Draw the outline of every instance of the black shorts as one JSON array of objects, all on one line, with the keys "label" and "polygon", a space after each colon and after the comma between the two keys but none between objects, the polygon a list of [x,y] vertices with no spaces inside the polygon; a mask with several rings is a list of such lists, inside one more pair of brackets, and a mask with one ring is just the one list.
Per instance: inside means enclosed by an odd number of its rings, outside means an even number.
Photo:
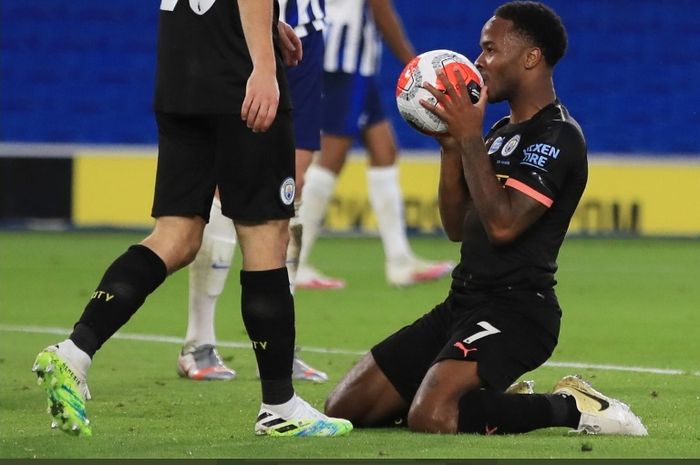
[{"label": "black shorts", "polygon": [[253,133],[239,115],[184,115],[156,113],[159,136],[159,153],[152,216],[199,216],[208,221],[215,188],[219,187],[223,215],[235,220],[256,222],[268,220],[289,218],[294,215],[295,174],[294,141],[291,112],[279,110],[274,122],[266,132]]},{"label": "black shorts", "polygon": [[476,361],[479,376],[486,387],[503,391],[523,374],[538,367],[550,357],[558,341],[561,312],[555,293],[552,289],[539,291],[523,290],[494,293],[472,293],[468,295],[451,293],[445,301],[410,325],[403,328],[372,348],[372,353],[378,365],[406,401],[411,402],[429,368],[434,364],[445,359]]}]

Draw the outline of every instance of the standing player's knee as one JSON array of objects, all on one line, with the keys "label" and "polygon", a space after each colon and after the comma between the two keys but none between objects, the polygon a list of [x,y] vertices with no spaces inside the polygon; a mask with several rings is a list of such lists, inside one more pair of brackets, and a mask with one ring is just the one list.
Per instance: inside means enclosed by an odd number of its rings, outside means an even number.
[{"label": "standing player's knee", "polygon": [[183,247],[182,254],[180,260],[181,267],[186,266],[193,262],[196,257],[202,242],[197,242],[193,243],[189,242]]},{"label": "standing player's knee", "polygon": [[250,271],[271,269],[284,266],[289,237],[288,226],[288,220],[272,220],[260,223],[250,223],[236,222],[236,229],[243,257],[244,269]]},{"label": "standing player's knee", "polygon": [[179,224],[173,224],[157,225],[153,232],[146,238],[141,243],[146,246],[156,253],[164,262],[169,274],[170,274],[186,266],[194,260],[201,245],[203,224],[199,227],[184,227],[185,223]]}]

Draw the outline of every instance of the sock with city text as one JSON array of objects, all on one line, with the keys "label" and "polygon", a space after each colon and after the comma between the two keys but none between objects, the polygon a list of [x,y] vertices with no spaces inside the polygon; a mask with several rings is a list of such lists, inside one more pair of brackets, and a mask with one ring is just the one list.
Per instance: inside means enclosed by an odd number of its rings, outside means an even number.
[{"label": "sock with city text", "polygon": [[70,337],[77,347],[84,351],[92,358],[97,350],[120,328],[125,324],[144,302],[147,296],[163,282],[167,275],[166,265],[157,254],[144,245],[133,245],[109,266],[76,325]]},{"label": "sock with city text", "polygon": [[271,405],[281,404],[289,400],[294,394],[291,378],[295,338],[294,305],[289,286],[289,280],[286,267],[263,271],[241,271],[241,299],[243,320],[249,337],[252,343],[260,374],[263,403]]}]

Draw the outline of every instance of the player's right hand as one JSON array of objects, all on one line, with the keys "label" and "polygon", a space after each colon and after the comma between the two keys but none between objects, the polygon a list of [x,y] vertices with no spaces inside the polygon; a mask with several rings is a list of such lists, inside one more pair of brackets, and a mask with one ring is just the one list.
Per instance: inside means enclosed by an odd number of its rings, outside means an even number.
[{"label": "player's right hand", "polygon": [[280,93],[276,77],[275,69],[267,70],[261,70],[255,67],[247,82],[246,89],[246,94],[241,109],[241,117],[254,132],[265,132],[270,126],[275,118],[279,102]]}]

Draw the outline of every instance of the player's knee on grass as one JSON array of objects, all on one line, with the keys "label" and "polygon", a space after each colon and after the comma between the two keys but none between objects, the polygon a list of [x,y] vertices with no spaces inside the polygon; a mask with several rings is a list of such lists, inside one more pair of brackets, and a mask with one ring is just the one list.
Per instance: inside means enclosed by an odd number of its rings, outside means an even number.
[{"label": "player's knee on grass", "polygon": [[330,416],[344,418],[352,421],[355,426],[364,427],[389,426],[396,424],[395,419],[404,417],[408,408],[408,404],[399,394],[377,365],[371,353],[368,353],[359,361],[334,389],[326,400],[325,413]]},{"label": "player's knee on grass", "polygon": [[453,434],[457,432],[457,419],[458,413],[456,404],[454,407],[445,405],[440,406],[435,404],[419,403],[413,403],[409,411],[407,420],[409,429],[414,432],[429,433],[451,433]]}]

